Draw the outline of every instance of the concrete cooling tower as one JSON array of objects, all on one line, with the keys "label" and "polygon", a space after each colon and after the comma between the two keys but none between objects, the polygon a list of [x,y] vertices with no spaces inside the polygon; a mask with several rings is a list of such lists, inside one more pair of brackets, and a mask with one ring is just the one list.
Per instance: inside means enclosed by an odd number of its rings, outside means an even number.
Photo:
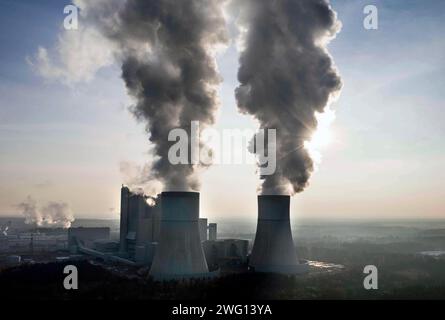
[{"label": "concrete cooling tower", "polygon": [[199,223],[199,193],[193,192],[163,192],[161,195],[161,201],[162,211],[159,243],[150,272],[150,275],[157,280],[162,280],[192,278],[201,278],[209,276],[207,263],[204,254],[200,238]]},{"label": "concrete cooling tower", "polygon": [[300,264],[297,255],[293,241],[290,224],[290,196],[280,195],[260,195],[258,198],[258,221],[256,235],[249,263],[249,266],[257,272],[269,272],[289,274],[305,273],[308,269],[307,264]]}]

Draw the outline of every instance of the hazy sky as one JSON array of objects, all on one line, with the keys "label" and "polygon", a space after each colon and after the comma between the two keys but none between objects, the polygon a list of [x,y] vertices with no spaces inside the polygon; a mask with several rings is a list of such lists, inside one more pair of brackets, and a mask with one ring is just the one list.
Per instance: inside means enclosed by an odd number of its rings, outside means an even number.
[{"label": "hazy sky", "polygon": [[[306,191],[293,197],[293,217],[333,218],[337,217],[370,218],[416,217],[445,218],[445,174],[443,168],[445,161],[445,114],[443,89],[445,84],[445,1],[439,0],[349,1],[337,0],[330,2],[343,24],[342,30],[328,48],[343,78],[344,86],[340,99],[335,103],[336,119],[331,129],[334,139],[322,152],[323,158]],[[143,125],[137,123],[127,109],[129,103],[118,66],[103,68],[89,81],[67,85],[41,76],[27,61],[35,56],[39,46],[47,48],[50,54],[54,52],[64,19],[63,8],[69,1],[0,0],[0,215],[18,214],[17,204],[30,195],[42,203],[49,201],[68,201],[76,217],[118,218],[120,186],[124,179],[119,169],[121,161],[144,164],[149,146]],[[254,217],[256,213],[256,190],[258,183],[254,165],[215,165],[202,176],[201,213],[211,219],[227,217]],[[220,90],[222,105],[216,127],[221,128],[255,128],[255,123],[247,116],[238,114],[233,92],[237,85],[238,54],[233,43],[218,59],[219,69],[224,80]],[[371,3],[377,5],[379,12],[379,30],[363,29],[363,7]],[[82,51],[70,53],[75,57]]]}]

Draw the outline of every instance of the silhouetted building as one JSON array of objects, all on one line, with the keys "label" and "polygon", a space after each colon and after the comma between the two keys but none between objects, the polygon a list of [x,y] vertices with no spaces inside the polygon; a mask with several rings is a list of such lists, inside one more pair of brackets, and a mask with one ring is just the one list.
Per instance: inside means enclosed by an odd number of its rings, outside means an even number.
[{"label": "silhouetted building", "polygon": [[163,192],[161,195],[162,210],[161,231],[159,242],[150,271],[150,275],[156,279],[200,278],[209,276],[207,264],[203,250],[201,241],[199,219],[199,193],[195,192]]},{"label": "silhouetted building", "polygon": [[247,262],[249,241],[241,239],[222,239],[220,240],[210,240],[203,242],[203,245],[207,261],[210,267],[216,265],[221,266],[227,264],[241,264]]},{"label": "silhouetted building", "polygon": [[252,269],[258,272],[268,272],[290,274],[295,274],[305,272],[309,269],[306,264],[300,264],[293,241],[290,223],[290,196],[284,195],[260,195],[258,198],[258,214],[257,229],[249,264]]},{"label": "silhouetted building", "polygon": [[215,223],[210,223],[208,227],[208,232],[209,240],[217,240],[217,224]]},{"label": "silhouetted building", "polygon": [[[170,264],[165,259],[170,260],[180,264],[182,254],[187,254],[184,248],[179,249],[174,245],[180,243],[190,245],[195,261],[199,260],[195,250],[202,250],[201,242],[208,240],[208,220],[204,218],[199,218],[199,194],[183,192],[166,192],[153,199],[144,195],[131,192],[127,186],[121,186],[121,211],[119,253],[120,257],[133,260],[138,264],[151,265],[158,249],[165,248],[162,263]],[[165,198],[169,201],[167,205],[162,205]],[[148,204],[148,200],[155,200],[153,204]],[[196,247],[195,236],[200,246]],[[182,243],[179,237],[185,237]],[[163,228],[161,221],[165,220]],[[197,268],[201,272],[204,268]],[[174,237],[178,242],[172,241]]]},{"label": "silhouetted building", "polygon": [[78,244],[79,245],[92,248],[94,246],[94,242],[98,240],[110,240],[110,228],[106,227],[96,228],[89,228],[80,227],[76,228],[68,228],[68,249],[75,251]]},{"label": "silhouetted building", "polygon": [[200,238],[201,242],[204,241],[208,240],[207,227],[208,229],[208,219],[204,218],[200,218],[199,221],[199,226]]},{"label": "silhouetted building", "polygon": [[156,205],[150,206],[147,201],[149,198],[144,195],[132,193],[127,187],[122,186],[121,193],[121,210],[120,233],[120,246],[119,251],[121,256],[136,260],[136,255],[138,262],[149,262],[154,247],[153,242],[158,242],[160,231],[160,199],[156,199]]}]

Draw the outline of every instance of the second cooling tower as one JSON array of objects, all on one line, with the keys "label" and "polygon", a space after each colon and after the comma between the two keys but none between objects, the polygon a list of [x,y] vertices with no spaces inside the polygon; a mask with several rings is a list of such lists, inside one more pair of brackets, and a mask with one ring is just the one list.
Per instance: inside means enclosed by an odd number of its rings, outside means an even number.
[{"label": "second cooling tower", "polygon": [[292,237],[290,222],[290,196],[280,195],[260,195],[258,198],[258,221],[256,235],[249,263],[249,266],[257,272],[269,272],[291,274],[303,273],[307,271],[307,265],[299,263]]},{"label": "second cooling tower", "polygon": [[162,212],[160,236],[159,243],[150,272],[150,275],[159,280],[166,279],[174,279],[204,277],[208,274],[208,266],[204,254],[200,238],[199,225],[199,193],[193,192],[162,192],[161,197]]}]

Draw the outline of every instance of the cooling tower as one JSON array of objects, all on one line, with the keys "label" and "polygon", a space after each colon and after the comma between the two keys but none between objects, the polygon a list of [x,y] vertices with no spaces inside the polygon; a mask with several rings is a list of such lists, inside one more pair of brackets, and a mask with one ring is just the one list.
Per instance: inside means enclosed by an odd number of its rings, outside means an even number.
[{"label": "cooling tower", "polygon": [[197,278],[206,277],[208,273],[208,266],[204,254],[200,238],[199,221],[199,193],[191,192],[163,192],[161,195],[161,204],[162,208],[160,238],[159,243],[150,272],[151,276],[158,280],[162,280],[188,278]]},{"label": "cooling tower", "polygon": [[260,195],[258,198],[258,221],[256,235],[249,263],[249,266],[257,272],[269,272],[291,274],[302,273],[307,271],[307,265],[299,263],[292,237],[290,223],[290,196],[280,195]]}]

